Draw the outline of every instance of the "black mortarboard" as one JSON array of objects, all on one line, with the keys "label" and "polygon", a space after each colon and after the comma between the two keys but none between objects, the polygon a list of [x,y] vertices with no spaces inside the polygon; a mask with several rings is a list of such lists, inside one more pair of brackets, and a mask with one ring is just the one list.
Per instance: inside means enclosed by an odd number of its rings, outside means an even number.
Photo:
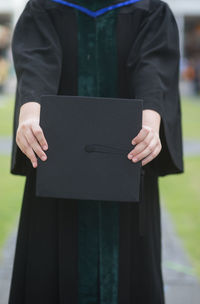
[{"label": "black mortarboard", "polygon": [[48,143],[49,148],[46,152],[48,159],[44,162],[38,159],[36,190],[36,195],[44,197],[49,197],[83,199],[118,201],[139,201],[140,189],[141,165],[141,161],[134,163],[126,157],[134,147],[131,142],[134,137],[138,134],[142,126],[142,100],[83,96],[41,95],[41,105],[40,124],[43,130]]}]

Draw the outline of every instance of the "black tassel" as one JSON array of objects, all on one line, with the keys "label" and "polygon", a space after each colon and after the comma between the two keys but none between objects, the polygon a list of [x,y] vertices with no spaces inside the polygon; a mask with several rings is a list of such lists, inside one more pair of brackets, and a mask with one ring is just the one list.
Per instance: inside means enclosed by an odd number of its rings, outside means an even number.
[{"label": "black tassel", "polygon": [[144,236],[145,234],[145,209],[144,192],[144,179],[145,171],[142,167],[141,169],[141,176],[140,189],[140,193],[139,210],[139,232],[140,236]]}]

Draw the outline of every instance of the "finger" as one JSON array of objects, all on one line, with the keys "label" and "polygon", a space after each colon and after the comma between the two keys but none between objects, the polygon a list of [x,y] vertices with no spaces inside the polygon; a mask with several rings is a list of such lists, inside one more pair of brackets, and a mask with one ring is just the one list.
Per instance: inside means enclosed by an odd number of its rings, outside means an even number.
[{"label": "finger", "polygon": [[155,158],[157,157],[160,152],[159,146],[157,149],[145,158],[142,162],[142,166],[143,166],[150,162]]},{"label": "finger", "polygon": [[153,139],[150,144],[140,153],[133,157],[132,160],[133,162],[137,162],[143,159],[154,152],[156,149],[158,145],[158,143],[156,139],[154,137],[154,141]]},{"label": "finger", "polygon": [[151,141],[153,140],[154,136],[152,132],[150,132],[144,139],[142,142],[138,143],[132,151],[130,151],[129,155],[128,153],[128,158],[131,159],[136,156],[136,155],[140,153],[149,145],[150,145]]},{"label": "finger", "polygon": [[33,150],[30,146],[28,146],[25,151],[26,156],[29,158],[34,168],[38,167],[37,166],[37,159]]},{"label": "finger", "polygon": [[132,144],[134,145],[139,143],[143,140],[144,140],[145,137],[150,133],[151,129],[150,127],[145,126],[144,125],[138,134],[134,139],[133,137]]},{"label": "finger", "polygon": [[32,131],[34,135],[37,139],[40,145],[43,149],[43,150],[47,150],[48,148],[48,144],[44,135],[42,128],[38,125],[32,125]]},{"label": "finger", "polygon": [[47,159],[47,155],[44,152],[34,136],[31,130],[32,129],[28,129],[27,131],[26,129],[25,136],[28,143],[41,160],[44,161]]},{"label": "finger", "polygon": [[34,168],[38,167],[37,166],[37,159],[35,155],[35,154],[24,136],[23,137],[18,135],[16,138],[16,141],[20,149],[30,160]]}]

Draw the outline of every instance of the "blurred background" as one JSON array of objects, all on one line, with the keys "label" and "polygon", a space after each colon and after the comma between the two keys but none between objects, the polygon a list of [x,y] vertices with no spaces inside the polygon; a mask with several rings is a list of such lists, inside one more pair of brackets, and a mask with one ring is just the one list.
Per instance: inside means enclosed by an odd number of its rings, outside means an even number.
[{"label": "blurred background", "polygon": [[[163,267],[165,286],[166,304],[196,304],[200,303],[200,0],[167,0],[176,18],[180,33],[181,60],[180,65],[180,83],[184,144],[184,151],[185,173],[161,177],[159,181],[160,187],[162,223]],[[14,99],[16,80],[10,47],[12,36],[13,28],[27,0],[0,0],[0,304],[6,304],[9,288],[16,237],[16,233],[21,205],[25,177],[10,175],[10,157],[13,113]]]}]

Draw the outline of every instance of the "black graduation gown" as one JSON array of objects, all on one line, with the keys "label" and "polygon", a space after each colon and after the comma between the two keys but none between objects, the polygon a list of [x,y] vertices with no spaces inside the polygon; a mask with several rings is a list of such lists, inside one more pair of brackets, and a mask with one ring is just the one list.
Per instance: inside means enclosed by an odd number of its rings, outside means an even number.
[{"label": "black graduation gown", "polygon": [[[144,108],[153,109],[160,113],[162,118],[161,131],[162,151],[158,157],[145,167],[143,195],[145,234],[141,235],[139,227],[142,214],[137,203],[121,203],[117,202],[47,199],[35,197],[35,171],[13,140],[11,172],[15,174],[27,175],[19,226],[9,303],[96,303],[105,304],[164,303],[163,286],[161,268],[161,245],[160,212],[158,185],[158,176],[183,172],[180,101],[178,88],[179,46],[177,26],[171,11],[165,2],[143,0],[120,8],[114,9],[96,18],[87,15],[74,8],[47,0],[29,0],[16,25],[12,42],[13,57],[18,81],[16,95],[13,139],[15,135],[20,104],[30,101],[40,101],[40,94],[81,95],[133,98],[144,98]],[[86,1],[84,5],[95,10],[107,5],[124,2],[103,0],[94,2]],[[79,4],[78,0],[72,2]]]}]

